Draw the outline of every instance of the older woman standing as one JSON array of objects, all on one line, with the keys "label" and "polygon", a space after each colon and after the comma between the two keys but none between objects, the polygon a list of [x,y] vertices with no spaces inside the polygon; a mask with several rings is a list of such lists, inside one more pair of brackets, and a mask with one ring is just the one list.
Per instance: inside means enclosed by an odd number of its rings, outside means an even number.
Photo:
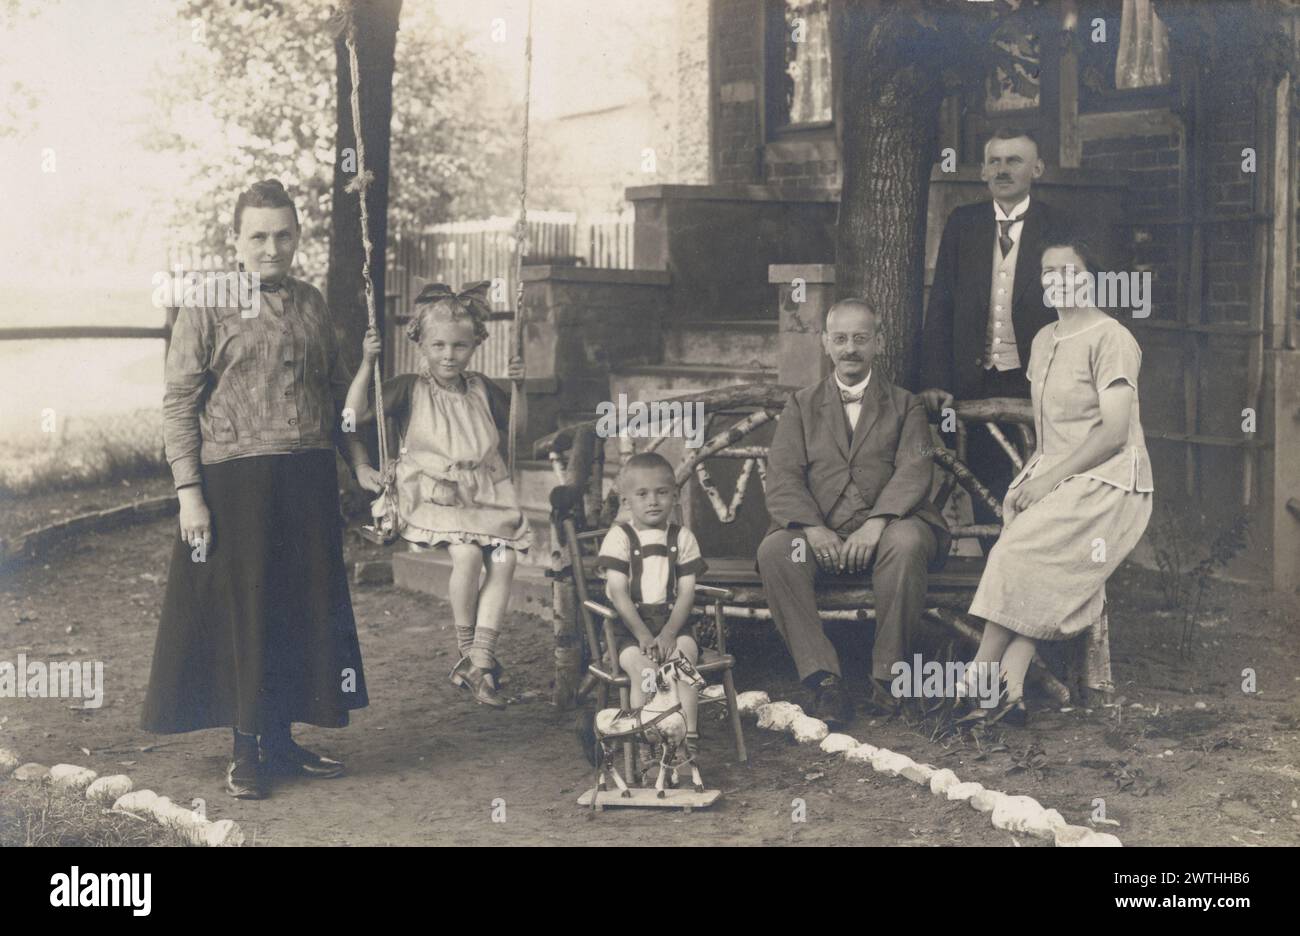
[{"label": "older woman standing", "polygon": [[1092,304],[1092,297],[1077,288],[1098,272],[1086,242],[1068,237],[1048,242],[1041,258],[1047,300],[1057,307],[1059,321],[1040,330],[1033,341],[1028,369],[1038,448],[1011,485],[1004,502],[1004,528],[991,553],[969,612],[987,621],[974,664],[998,664],[1004,681],[1000,703],[994,711],[976,711],[970,717],[1017,724],[1027,720],[1022,687],[1037,642],[1086,635],[1085,679],[1090,689],[1112,689],[1105,615],[1105,582],[1140,540],[1152,512],[1153,477],[1140,420],[1138,390],[1141,350],[1129,330]]},{"label": "older woman standing", "polygon": [[338,776],[344,765],[298,746],[289,734],[292,721],[330,727],[347,725],[350,710],[367,706],[367,695],[344,565],[334,450],[340,440],[340,411],[349,383],[326,304],[317,288],[287,275],[301,235],[295,206],[278,180],[255,183],[236,201],[232,230],[242,270],[261,279],[251,308],[186,308],[178,315],[167,360],[164,405],[165,446],[180,501],[180,535],[174,547],[142,722],[148,731],[171,733],[218,727],[233,728],[234,751],[224,779],[227,792],[238,798],[262,798],[272,774]]}]

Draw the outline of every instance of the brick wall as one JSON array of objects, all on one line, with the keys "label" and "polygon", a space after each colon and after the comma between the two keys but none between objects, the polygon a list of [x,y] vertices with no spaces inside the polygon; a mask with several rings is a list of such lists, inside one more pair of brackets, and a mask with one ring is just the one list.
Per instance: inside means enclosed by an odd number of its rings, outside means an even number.
[{"label": "brick wall", "polygon": [[838,161],[832,132],[822,130],[783,136],[778,140],[768,141],[763,138],[763,0],[714,0],[713,24],[714,38],[714,103],[716,119],[714,138],[717,182],[724,183],[761,183],[802,187],[833,187],[838,185]]},{"label": "brick wall", "polygon": [[714,0],[714,68],[716,173],[718,182],[761,182],[760,100],[762,59],[760,45],[761,36],[760,3],[756,0]]}]

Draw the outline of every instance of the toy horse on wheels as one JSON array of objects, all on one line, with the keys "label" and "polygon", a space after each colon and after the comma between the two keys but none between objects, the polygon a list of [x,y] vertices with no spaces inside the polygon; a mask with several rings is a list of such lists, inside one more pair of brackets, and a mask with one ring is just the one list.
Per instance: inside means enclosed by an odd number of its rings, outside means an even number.
[{"label": "toy horse on wheels", "polygon": [[[589,761],[596,769],[596,787],[580,798],[579,803],[598,811],[604,805],[670,806],[688,811],[694,806],[708,806],[720,796],[719,791],[706,791],[694,754],[686,744],[687,726],[678,691],[681,682],[700,690],[706,681],[684,656],[677,654],[656,668],[654,681],[655,693],[642,707],[630,710],[610,708],[585,715],[578,731]],[[658,773],[652,798],[649,790],[629,787],[614,763],[623,743],[646,742],[660,752]],[[693,791],[675,790],[681,771],[688,767],[691,773]],[[611,777],[618,791],[617,797],[608,797]],[[670,775],[674,789],[667,789]]]}]

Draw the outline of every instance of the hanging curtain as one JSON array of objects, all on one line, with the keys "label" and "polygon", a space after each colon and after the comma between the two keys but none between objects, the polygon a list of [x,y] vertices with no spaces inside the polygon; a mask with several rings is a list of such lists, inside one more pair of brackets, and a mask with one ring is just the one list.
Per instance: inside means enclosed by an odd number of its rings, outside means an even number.
[{"label": "hanging curtain", "polygon": [[1115,84],[1118,89],[1158,86],[1170,82],[1170,73],[1167,29],[1155,13],[1151,0],[1124,0],[1121,21],[1119,46],[1116,64]]},{"label": "hanging curtain", "polygon": [[[796,124],[829,121],[832,117],[829,20],[826,0],[807,2],[799,0],[786,0],[787,44],[787,72],[793,84],[790,106],[789,123]],[[791,37],[796,20],[802,20],[803,34],[800,41],[793,41]]]}]

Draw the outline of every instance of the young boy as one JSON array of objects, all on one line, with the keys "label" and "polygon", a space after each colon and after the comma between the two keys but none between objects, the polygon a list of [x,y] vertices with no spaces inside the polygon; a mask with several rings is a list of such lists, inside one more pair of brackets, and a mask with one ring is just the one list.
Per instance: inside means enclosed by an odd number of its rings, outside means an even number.
[{"label": "young boy", "polygon": [[[655,453],[640,453],[629,458],[619,476],[620,491],[631,512],[632,523],[620,523],[611,528],[601,545],[597,564],[605,570],[607,597],[622,619],[617,650],[620,667],[629,676],[631,701],[634,706],[643,705],[645,674],[679,651],[693,664],[698,660],[698,647],[688,623],[694,600],[695,577],[707,568],[697,541],[689,529],[668,522],[678,496],[672,468],[666,459]],[[698,742],[697,690],[683,685],[679,687],[686,724],[688,749],[693,753]]]}]

